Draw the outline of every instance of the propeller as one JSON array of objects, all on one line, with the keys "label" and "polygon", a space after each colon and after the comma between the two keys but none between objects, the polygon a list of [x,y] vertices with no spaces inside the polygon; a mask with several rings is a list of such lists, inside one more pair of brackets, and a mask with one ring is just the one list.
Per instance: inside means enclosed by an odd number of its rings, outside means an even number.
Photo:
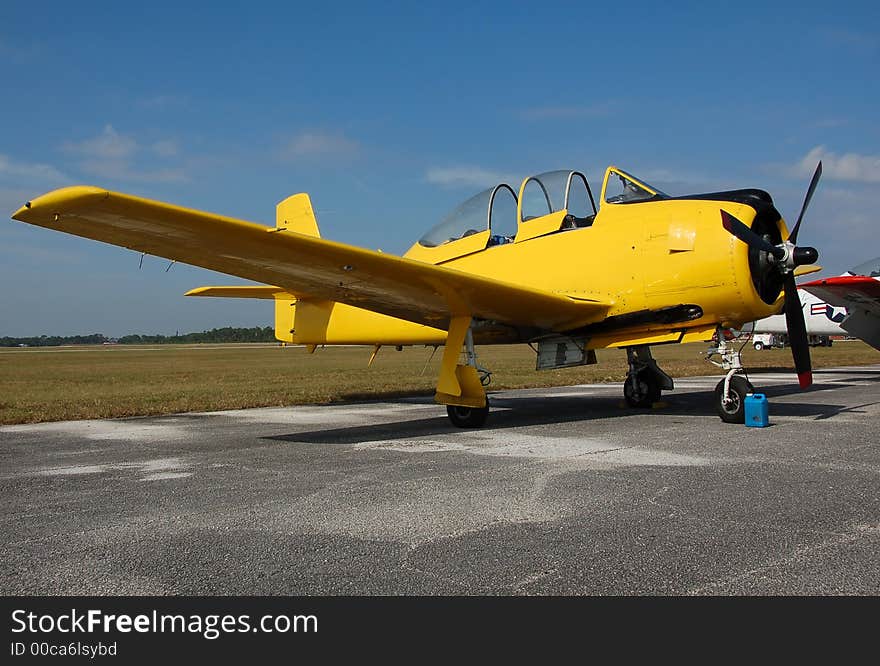
[{"label": "propeller", "polygon": [[795,245],[797,241],[797,237],[804,214],[811,200],[819,180],[822,174],[822,163],[820,160],[813,175],[799,215],[796,223],[789,236],[789,241]]},{"label": "propeller", "polygon": [[812,247],[796,247],[797,237],[803,217],[808,207],[822,173],[822,164],[820,160],[813,175],[795,225],[786,240],[776,245],[724,210],[721,211],[722,225],[728,232],[760,253],[765,253],[758,264],[767,272],[775,271],[782,278],[781,283],[784,294],[784,308],[794,364],[798,377],[800,386],[803,390],[812,384],[811,360],[804,316],[795,281],[794,272],[797,266],[815,263],[818,259],[818,251]]}]

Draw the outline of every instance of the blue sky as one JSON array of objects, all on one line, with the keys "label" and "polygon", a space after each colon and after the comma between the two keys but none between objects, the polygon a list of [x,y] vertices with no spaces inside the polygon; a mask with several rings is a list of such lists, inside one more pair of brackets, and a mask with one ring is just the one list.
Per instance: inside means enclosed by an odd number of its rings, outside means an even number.
[{"label": "blue sky", "polygon": [[[880,11],[874,3],[502,3],[498,2],[384,3],[203,3],[29,3],[6,0],[0,8],[0,210],[10,214],[30,197],[70,184],[90,184],[273,225],[275,203],[294,192],[309,191],[325,238],[400,253],[457,203],[501,178],[515,179],[559,167],[584,170],[595,189],[607,164],[615,164],[674,194],[744,187],[768,189],[786,218],[795,218],[815,162],[823,158],[826,171],[799,238],[820,248],[825,274],[837,274],[880,253],[876,207],[880,196],[880,89]],[[150,258],[138,270],[138,254],[18,223],[0,221],[0,335],[194,331],[224,325],[270,325],[270,303],[183,298],[194,285],[236,283],[235,279]]]}]

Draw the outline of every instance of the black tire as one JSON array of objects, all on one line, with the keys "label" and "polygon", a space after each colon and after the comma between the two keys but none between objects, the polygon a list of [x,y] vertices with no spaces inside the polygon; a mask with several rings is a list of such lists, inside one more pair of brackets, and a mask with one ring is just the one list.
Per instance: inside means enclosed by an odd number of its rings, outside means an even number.
[{"label": "black tire", "polygon": [[756,351],[760,351],[764,349],[764,345],[762,342],[758,341],[756,342],[755,342],[753,346]]},{"label": "black tire", "polygon": [[483,408],[475,408],[452,405],[447,405],[447,410],[448,418],[454,426],[461,428],[478,428],[483,426],[487,419],[489,412],[488,402]]},{"label": "black tire", "polygon": [[741,424],[745,423],[744,404],[746,395],[754,392],[754,387],[743,377],[739,375],[734,375],[730,381],[730,387],[732,403],[725,405],[722,401],[724,389],[724,380],[722,380],[716,385],[715,392],[715,396],[716,410],[720,418],[727,423],[736,423]]},{"label": "black tire", "polygon": [[628,377],[624,384],[624,397],[629,406],[636,408],[649,408],[660,399],[661,393],[659,381],[655,374],[649,371],[641,371],[636,378],[636,384],[635,388]]}]

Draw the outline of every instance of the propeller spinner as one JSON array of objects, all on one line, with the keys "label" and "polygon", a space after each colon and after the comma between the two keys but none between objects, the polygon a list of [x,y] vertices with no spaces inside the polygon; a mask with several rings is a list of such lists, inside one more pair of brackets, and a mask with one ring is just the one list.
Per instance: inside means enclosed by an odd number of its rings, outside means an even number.
[{"label": "propeller spinner", "polygon": [[726,230],[758,253],[760,258],[759,264],[769,277],[781,278],[781,284],[784,291],[784,309],[793,358],[801,389],[811,386],[812,381],[812,372],[808,340],[803,312],[795,281],[794,272],[797,266],[815,263],[818,259],[818,251],[812,247],[797,247],[796,242],[802,220],[822,173],[822,164],[820,160],[813,175],[795,225],[786,240],[775,245],[726,211],[721,210],[722,224]]}]

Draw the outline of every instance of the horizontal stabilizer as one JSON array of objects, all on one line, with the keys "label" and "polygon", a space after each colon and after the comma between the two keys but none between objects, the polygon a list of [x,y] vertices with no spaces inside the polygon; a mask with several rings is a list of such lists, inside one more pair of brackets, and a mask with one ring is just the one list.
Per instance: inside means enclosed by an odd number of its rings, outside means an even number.
[{"label": "horizontal stabilizer", "polygon": [[273,286],[202,286],[189,291],[184,295],[189,296],[235,298],[270,299],[294,300],[296,297],[285,289]]}]

